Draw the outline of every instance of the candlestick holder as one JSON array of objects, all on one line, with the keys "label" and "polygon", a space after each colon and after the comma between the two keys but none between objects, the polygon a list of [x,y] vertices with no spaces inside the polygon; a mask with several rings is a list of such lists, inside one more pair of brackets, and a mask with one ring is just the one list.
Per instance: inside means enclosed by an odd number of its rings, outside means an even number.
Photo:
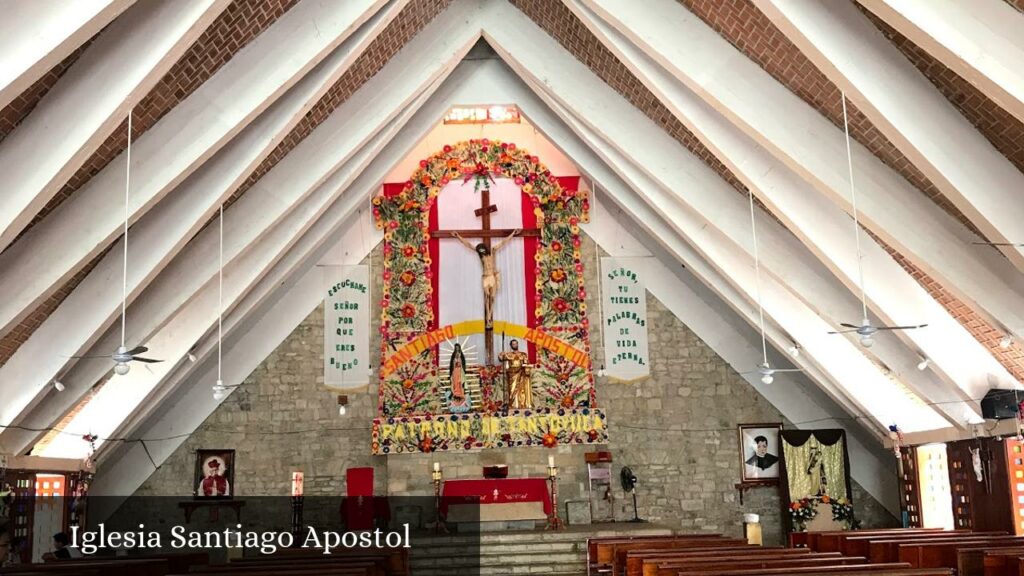
[{"label": "candlestick holder", "polygon": [[441,493],[443,474],[440,469],[435,469],[432,473],[432,481],[434,486],[435,506],[435,533],[439,534],[444,533],[448,533],[447,527],[441,513]]},{"label": "candlestick holder", "polygon": [[304,497],[301,495],[292,495],[292,502],[291,527],[291,533],[294,539],[297,541],[303,530],[303,519]]},{"label": "candlestick holder", "polygon": [[558,498],[557,494],[558,490],[557,475],[558,470],[556,466],[548,466],[548,480],[550,484],[551,513],[548,518],[545,530],[560,530],[564,528],[563,522],[560,518],[558,512]]}]

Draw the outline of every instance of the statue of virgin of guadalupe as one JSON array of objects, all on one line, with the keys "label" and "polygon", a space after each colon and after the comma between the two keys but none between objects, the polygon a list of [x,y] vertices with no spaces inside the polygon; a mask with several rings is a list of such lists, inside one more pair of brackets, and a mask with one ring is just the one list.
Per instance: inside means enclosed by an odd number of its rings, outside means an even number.
[{"label": "statue of virgin of guadalupe", "polygon": [[464,384],[466,373],[465,365],[466,361],[460,343],[455,343],[449,362],[449,372],[451,399],[450,403],[452,412],[461,412],[468,411],[470,407],[469,401],[466,395]]}]

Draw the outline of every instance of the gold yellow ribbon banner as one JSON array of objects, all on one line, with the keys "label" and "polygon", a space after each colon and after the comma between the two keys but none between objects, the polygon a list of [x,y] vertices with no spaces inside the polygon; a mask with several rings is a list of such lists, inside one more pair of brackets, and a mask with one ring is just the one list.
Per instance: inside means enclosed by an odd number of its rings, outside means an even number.
[{"label": "gold yellow ribbon banner", "polygon": [[[445,326],[423,334],[405,344],[383,362],[381,369],[381,377],[387,377],[399,367],[429,349],[455,337],[484,332],[484,320],[472,320]],[[493,321],[494,334],[503,334],[507,337],[523,339],[566,358],[578,366],[589,369],[591,362],[589,354],[546,332],[525,326],[499,321]]]},{"label": "gold yellow ribbon banner", "polygon": [[543,446],[551,448],[560,444],[602,444],[608,441],[605,413],[599,409],[578,408],[540,411],[518,410],[503,414],[448,414],[412,417],[378,418],[372,422],[372,454],[380,454],[466,450],[521,446]]}]

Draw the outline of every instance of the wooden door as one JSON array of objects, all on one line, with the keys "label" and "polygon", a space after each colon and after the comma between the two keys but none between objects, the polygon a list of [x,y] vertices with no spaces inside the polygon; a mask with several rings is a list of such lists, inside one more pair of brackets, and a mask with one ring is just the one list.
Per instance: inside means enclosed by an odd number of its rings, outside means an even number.
[{"label": "wooden door", "polygon": [[[992,438],[956,441],[947,445],[949,470],[955,528],[982,531],[1001,531],[1014,532],[1007,453],[1003,441]],[[980,480],[974,466],[972,451],[974,448],[980,449],[981,475]]]},{"label": "wooden door", "polygon": [[1013,519],[1014,531],[1015,535],[1024,535],[1024,443],[1015,439],[1011,440],[1007,439],[1005,443],[1008,473],[1007,478],[1011,497],[1010,504]]},{"label": "wooden door", "polygon": [[920,528],[922,524],[919,477],[917,453],[915,447],[902,447],[900,456],[900,505],[907,528]]},{"label": "wooden door", "polygon": [[[10,516],[12,541],[16,540],[19,544],[17,550],[20,554],[20,562],[25,563],[31,562],[31,545],[33,534],[33,529],[35,502],[35,473],[31,472],[12,470],[7,470],[7,478],[14,490],[14,497],[11,507]],[[12,549],[13,554],[16,549]]]}]

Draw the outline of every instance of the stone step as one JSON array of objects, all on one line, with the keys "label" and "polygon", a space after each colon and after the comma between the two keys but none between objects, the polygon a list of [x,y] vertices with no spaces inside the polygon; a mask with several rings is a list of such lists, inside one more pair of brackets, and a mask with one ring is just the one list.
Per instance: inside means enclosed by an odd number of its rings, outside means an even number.
[{"label": "stone step", "polygon": [[518,551],[542,551],[548,553],[586,553],[586,547],[584,542],[528,542],[526,543],[485,544],[478,547],[474,544],[467,544],[435,545],[429,546],[417,545],[413,547],[411,553],[413,557],[427,557],[451,555],[458,555],[463,551],[469,549],[478,550],[483,554],[506,553],[514,553]]},{"label": "stone step", "polygon": [[671,535],[673,531],[666,528],[651,527],[653,528],[621,530],[598,530],[591,532],[579,532],[570,530],[562,531],[491,532],[468,535],[445,535],[441,536],[425,535],[414,536],[413,542],[417,547],[451,544],[468,544],[478,542],[483,546],[491,544],[522,543],[536,542],[541,543],[566,542],[585,543],[588,537],[637,536],[648,536]]},{"label": "stone step", "polygon": [[585,566],[586,557],[577,553],[556,553],[544,551],[531,551],[520,550],[509,553],[496,553],[426,556],[414,555],[410,557],[410,564],[414,567],[454,566],[475,565],[485,566],[506,565],[524,565],[564,564],[577,563]]},{"label": "stone step", "polygon": [[509,565],[459,567],[457,566],[421,567],[412,566],[410,572],[411,576],[457,576],[461,575],[472,576],[498,576],[540,574],[548,576],[581,576],[586,574],[586,568],[585,563],[551,563],[547,564],[525,565],[507,564]]}]

